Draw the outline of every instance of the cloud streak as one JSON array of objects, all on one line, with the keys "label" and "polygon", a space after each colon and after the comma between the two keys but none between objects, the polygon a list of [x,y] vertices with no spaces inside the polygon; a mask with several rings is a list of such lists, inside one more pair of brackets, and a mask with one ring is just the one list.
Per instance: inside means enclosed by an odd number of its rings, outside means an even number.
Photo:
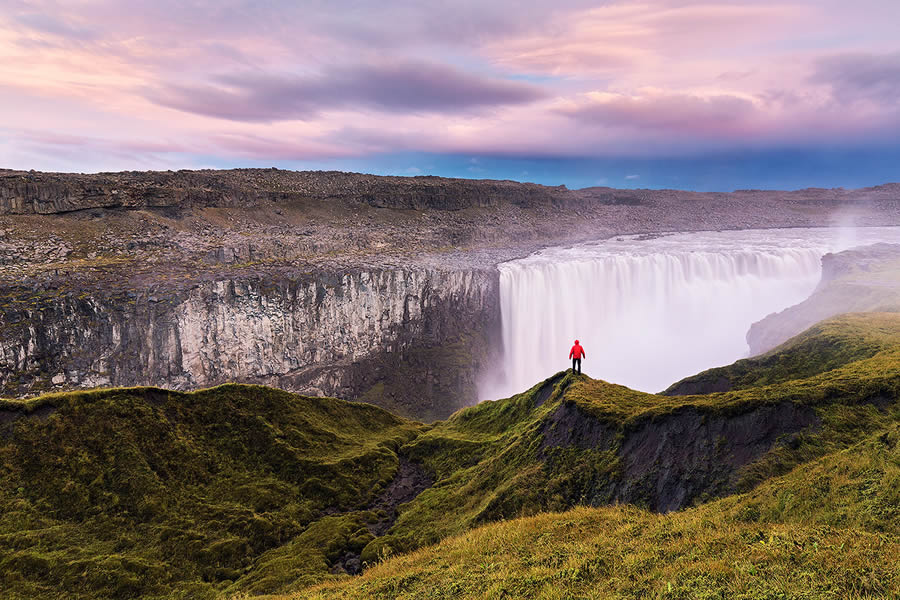
[{"label": "cloud streak", "polygon": [[488,107],[529,103],[545,97],[547,93],[535,85],[479,76],[466,73],[445,65],[417,62],[405,62],[349,67],[335,67],[315,76],[297,76],[256,73],[221,75],[205,86],[171,85],[147,93],[147,98],[155,103],[186,112],[236,121],[263,122],[297,119],[305,120],[313,118],[323,111],[356,107],[394,113],[425,112],[457,113]]},{"label": "cloud streak", "polygon": [[49,14],[35,13],[22,13],[14,16],[14,21],[27,30],[75,41],[91,41],[98,38],[98,33],[88,27],[75,25],[68,23]]},{"label": "cloud streak", "polygon": [[758,109],[753,101],[745,97],[723,94],[708,96],[671,93],[651,90],[637,95],[598,93],[587,94],[585,100],[560,110],[562,113],[582,123],[597,125],[682,133],[708,134],[713,133],[737,133],[747,131]]}]

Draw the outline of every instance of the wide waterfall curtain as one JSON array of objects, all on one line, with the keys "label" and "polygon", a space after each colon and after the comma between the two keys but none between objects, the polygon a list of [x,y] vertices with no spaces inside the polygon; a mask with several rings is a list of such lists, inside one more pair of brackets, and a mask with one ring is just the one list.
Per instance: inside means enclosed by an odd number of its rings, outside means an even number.
[{"label": "wide waterfall curtain", "polygon": [[[754,321],[806,299],[820,279],[822,255],[847,247],[847,233],[823,229],[794,229],[669,235],[651,240],[624,238],[571,248],[551,249],[527,258],[501,265],[501,301],[504,368],[481,386],[482,398],[500,398],[524,391],[542,379],[568,367],[568,350],[577,337],[588,353],[582,369],[586,374],[644,391],[658,392],[684,377],[713,366],[728,364],[747,355],[746,332]],[[894,228],[869,228],[854,233],[854,245],[882,241],[900,241]]]}]

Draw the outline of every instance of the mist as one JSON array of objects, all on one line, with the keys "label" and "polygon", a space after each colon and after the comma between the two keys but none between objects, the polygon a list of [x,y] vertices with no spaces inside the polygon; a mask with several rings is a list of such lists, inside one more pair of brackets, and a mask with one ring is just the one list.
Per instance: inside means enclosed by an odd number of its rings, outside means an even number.
[{"label": "mist", "polygon": [[503,359],[500,374],[482,384],[479,392],[483,399],[506,397],[528,388],[545,377],[571,366],[566,356],[574,340],[579,338],[587,353],[582,370],[591,376],[648,392],[658,392],[684,377],[746,357],[749,351],[745,336],[752,322],[804,300],[812,293],[821,278],[821,257],[827,253],[876,242],[900,242],[900,228],[854,228],[849,220],[841,228],[758,230],[667,235],[650,239],[634,236],[567,248],[553,248],[500,266]]}]

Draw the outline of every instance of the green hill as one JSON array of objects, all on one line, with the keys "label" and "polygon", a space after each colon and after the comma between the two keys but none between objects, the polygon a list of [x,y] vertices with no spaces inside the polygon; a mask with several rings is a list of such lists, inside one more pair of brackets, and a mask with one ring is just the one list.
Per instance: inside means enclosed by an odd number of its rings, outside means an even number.
[{"label": "green hill", "polygon": [[868,317],[860,315],[845,315],[819,323],[775,349],[754,358],[740,360],[731,365],[708,370],[675,383],[662,394],[669,395],[686,395],[745,389],[806,378],[824,373],[873,356],[898,345],[897,332],[893,319],[884,315]]},{"label": "green hill", "polygon": [[526,598],[567,599],[673,598],[682,599],[713,598],[739,599],[820,598],[900,598],[900,571],[897,560],[900,549],[900,430],[895,424],[882,433],[759,486],[754,491],[665,515],[627,506],[576,509],[488,525],[381,564],[355,578],[282,598],[365,600],[391,599]]},{"label": "green hill", "polygon": [[[654,395],[563,372],[512,398],[479,404],[431,426],[407,421],[370,405],[303,397],[257,386],[226,386],[189,394],[143,388],[62,394],[0,405],[0,596],[11,598],[201,597],[299,591],[315,583],[334,582],[319,597],[469,596],[612,597],[715,597],[713,590],[732,590],[723,597],[778,597],[792,576],[805,573],[815,597],[828,597],[825,591],[879,594],[898,589],[886,558],[896,554],[898,398],[900,394],[900,314],[844,315],[814,328],[766,356],[698,375],[696,380],[730,378],[729,391],[689,396]],[[386,558],[441,542],[439,546],[385,562],[356,579],[346,576]],[[613,504],[633,505],[550,515],[539,513]]]},{"label": "green hill", "polygon": [[187,395],[155,389],[129,389],[49,395],[23,405],[7,402],[0,413],[0,467],[0,596],[5,598],[70,597],[133,597],[137,595],[202,598],[237,581],[249,587],[266,579],[270,570],[264,562],[288,543],[305,556],[292,564],[292,581],[320,580],[328,571],[331,547],[360,548],[372,539],[363,522],[378,520],[364,510],[393,477],[398,467],[396,449],[413,438],[419,427],[375,407],[329,399],[307,398],[261,387],[228,385]]}]

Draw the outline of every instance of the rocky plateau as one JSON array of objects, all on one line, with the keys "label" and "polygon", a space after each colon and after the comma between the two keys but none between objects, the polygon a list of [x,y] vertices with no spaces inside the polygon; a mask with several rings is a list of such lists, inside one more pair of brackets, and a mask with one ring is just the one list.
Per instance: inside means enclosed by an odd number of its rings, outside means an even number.
[{"label": "rocky plateau", "polygon": [[569,189],[508,181],[446,179],[434,177],[383,177],[350,173],[241,169],[228,171],[133,172],[84,175],[0,170],[0,388],[5,396],[25,396],[44,391],[113,385],[156,385],[188,390],[229,381],[264,383],[296,391],[372,402],[404,415],[426,420],[442,418],[477,399],[478,378],[498,351],[499,300],[497,264],[546,247],[630,233],[840,225],[900,225],[900,184],[855,190],[812,189],[789,192],[751,190],[728,193],[700,193],[666,190]]}]

